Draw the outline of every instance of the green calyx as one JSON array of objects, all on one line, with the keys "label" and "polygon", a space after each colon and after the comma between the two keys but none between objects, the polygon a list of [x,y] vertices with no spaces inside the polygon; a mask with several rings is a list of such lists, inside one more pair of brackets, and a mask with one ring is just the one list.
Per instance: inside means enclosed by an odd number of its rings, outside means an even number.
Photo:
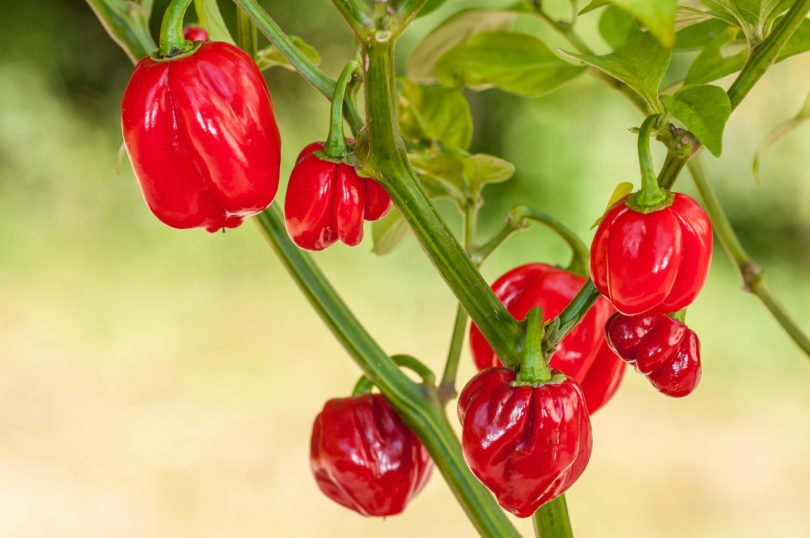
[{"label": "green calyx", "polygon": [[536,386],[554,381],[553,376],[545,357],[543,350],[543,338],[545,330],[542,320],[543,315],[542,310],[539,306],[535,306],[529,312],[525,320],[525,331],[524,344],[521,356],[519,368],[512,386]]},{"label": "green calyx", "polygon": [[661,188],[664,194],[663,198],[654,197],[653,201],[644,198],[644,191],[642,190],[635,193],[629,196],[626,202],[627,207],[637,212],[644,214],[650,213],[664,209],[671,206],[674,201],[674,194],[670,191]]},{"label": "green calyx", "polygon": [[185,47],[181,50],[175,49],[175,53],[167,56],[162,55],[160,49],[154,50],[149,56],[154,62],[165,62],[179,60],[193,55],[205,42],[197,42],[185,41]]}]

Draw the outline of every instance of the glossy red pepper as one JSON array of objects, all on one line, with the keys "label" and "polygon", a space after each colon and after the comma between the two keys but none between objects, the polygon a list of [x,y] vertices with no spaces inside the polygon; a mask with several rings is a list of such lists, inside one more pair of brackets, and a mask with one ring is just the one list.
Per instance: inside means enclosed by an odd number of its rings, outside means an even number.
[{"label": "glossy red pepper", "polygon": [[208,41],[208,33],[203,27],[196,25],[187,25],[183,27],[183,32],[184,38],[190,41]]},{"label": "glossy red pepper", "polygon": [[363,236],[363,222],[377,220],[387,213],[391,205],[390,198],[384,189],[372,179],[359,176],[354,167],[344,163],[333,162],[327,159],[323,153],[324,145],[320,141],[309,145],[301,152],[292,171],[285,199],[285,220],[289,235],[298,246],[304,249],[317,251],[328,247],[339,239],[346,244],[352,246],[359,244]]},{"label": "glossy red pepper", "polygon": [[238,48],[223,42],[197,43],[191,52],[167,59],[145,58],[138,63],[124,95],[122,106],[122,126],[125,145],[145,199],[152,212],[167,225],[177,228],[204,228],[210,232],[239,226],[243,219],[262,211],[271,203],[277,191],[280,161],[280,140],[269,92],[261,73],[251,58]]},{"label": "glossy red pepper", "polygon": [[584,394],[589,413],[592,414],[610,400],[618,389],[626,369],[626,364],[608,345],[603,338],[595,359],[581,380],[577,380]]},{"label": "glossy red pepper", "polygon": [[680,397],[688,395],[696,388],[701,376],[698,336],[683,323],[667,315],[642,316],[634,317],[615,314],[608,320],[605,330],[607,343],[622,359],[634,365],[637,371],[644,374],[658,391],[673,397]]},{"label": "glossy red pepper", "polygon": [[458,412],[462,427],[462,446],[465,459],[473,472],[495,495],[501,506],[519,517],[530,517],[540,506],[565,492],[583,472],[590,456],[592,445],[592,435],[589,416],[580,387],[568,377],[559,382],[560,372],[552,369],[553,382],[534,386],[512,386],[516,374],[507,368],[489,368],[478,373],[465,387],[459,397]]},{"label": "glossy red pepper", "polygon": [[[562,269],[543,263],[531,263],[512,269],[494,282],[492,289],[510,313],[518,320],[524,320],[531,307],[540,306],[543,311],[543,322],[548,321],[559,314],[570,302],[585,283],[585,279]],[[599,298],[582,320],[564,339],[548,364],[580,382],[586,378],[604,342],[604,324],[613,310],[605,299]],[[470,330],[470,343],[474,360],[479,370],[490,367],[503,366],[478,328],[473,323]],[[595,404],[603,397],[596,395],[607,391],[605,386],[618,385],[623,373],[623,368],[617,368],[614,361],[613,366],[600,364],[600,368],[612,374],[598,382],[594,376],[585,395],[592,413],[602,405]],[[594,390],[594,396],[589,395]]]},{"label": "glossy red pepper", "polygon": [[624,197],[611,207],[603,218],[597,230],[591,247],[590,274],[596,288],[611,301],[617,310],[625,315],[662,314],[677,311],[689,305],[697,296],[705,281],[711,257],[712,245],[712,232],[709,218],[693,199],[681,193],[674,193],[672,204],[665,208],[645,213],[640,212],[628,206],[628,197]]},{"label": "glossy red pepper", "polygon": [[310,466],[321,491],[336,502],[365,516],[388,516],[400,513],[408,503],[425,485],[430,475],[433,465],[428,453],[415,434],[408,429],[382,394],[368,394],[328,400],[315,420],[311,437]]}]

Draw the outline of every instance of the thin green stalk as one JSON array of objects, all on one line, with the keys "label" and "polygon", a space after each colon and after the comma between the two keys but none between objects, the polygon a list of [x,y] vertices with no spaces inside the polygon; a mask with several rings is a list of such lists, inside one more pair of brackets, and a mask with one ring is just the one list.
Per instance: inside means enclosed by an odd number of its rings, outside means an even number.
[{"label": "thin green stalk", "polygon": [[524,384],[534,386],[546,383],[552,379],[552,374],[543,352],[543,342],[544,330],[542,309],[538,306],[534,306],[527,314],[525,322],[526,328],[526,335],[521,356],[520,368],[516,375],[515,382],[519,384]]},{"label": "thin green stalk", "polygon": [[193,0],[193,4],[195,9],[195,11],[199,25],[208,30],[208,22],[205,16],[205,12],[202,0]]},{"label": "thin green stalk", "polygon": [[454,494],[480,534],[484,536],[501,537],[520,536],[484,486],[472,475],[463,458],[458,440],[455,436],[445,414],[436,390],[412,382],[385,353],[366,331],[343,302],[310,257],[294,245],[287,235],[283,218],[276,204],[255,217],[269,243],[319,315],[361,368],[370,381],[374,383],[392,404],[401,418],[420,438]]},{"label": "thin green stalk", "polygon": [[237,41],[240,47],[246,52],[255,60],[257,56],[258,44],[257,28],[243,9],[237,7]]},{"label": "thin green stalk", "polygon": [[162,21],[159,38],[159,53],[161,57],[171,57],[186,51],[186,42],[183,33],[183,21],[185,13],[192,0],[172,0],[165,12]]},{"label": "thin green stalk", "polygon": [[[335,82],[318,69],[296,46],[269,15],[261,7],[256,0],[234,0],[251,19],[258,28],[295,68],[307,80],[326,97],[330,99],[334,92]],[[344,102],[344,112],[353,132],[358,132],[362,128],[363,122],[352,100],[347,98]]]},{"label": "thin green stalk", "polygon": [[533,518],[535,533],[537,538],[573,538],[573,533],[571,528],[565,496],[563,494],[543,505],[535,513]]},{"label": "thin green stalk", "polygon": [[688,161],[689,157],[678,157],[675,153],[670,151],[667,155],[661,169],[658,174],[657,181],[660,187],[669,190],[671,190],[681,171]]},{"label": "thin green stalk", "polygon": [[765,280],[764,272],[749,256],[736,235],[728,218],[725,214],[707,176],[699,155],[688,163],[688,167],[703,201],[703,206],[710,218],[713,229],[725,251],[736,267],[744,284],[744,290],[756,295],[792,339],[806,355],[810,356],[810,339],[795,322],[774,294]]},{"label": "thin green stalk", "polygon": [[786,14],[773,29],[766,39],[752,48],[751,53],[742,70],[727,91],[732,110],[736,108],[756,83],[772,65],[787,42],[805,19],[810,9],[810,0],[797,0]]},{"label": "thin green stalk", "polygon": [[577,294],[552,323],[557,322],[559,325],[554,329],[550,324],[545,337],[544,346],[549,350],[556,349],[565,337],[579,322],[584,317],[588,310],[596,301],[600,295],[589,277]]},{"label": "thin green stalk", "polygon": [[345,93],[348,84],[351,79],[356,73],[360,73],[360,65],[352,59],[344,68],[335,86],[335,91],[332,98],[332,102],[330,110],[330,123],[328,135],[324,147],[324,152],[329,158],[340,159],[344,157],[348,151],[343,128],[344,117],[342,113]]},{"label": "thin green stalk", "polygon": [[465,309],[505,365],[515,367],[519,359],[516,350],[523,340],[523,329],[503,305],[480,274],[471,259],[461,247],[427,195],[409,163],[396,123],[396,97],[394,77],[393,42],[372,42],[366,44],[364,61],[367,116],[374,121],[369,121],[370,159],[365,165],[365,171],[371,174],[383,184],[424,250]]},{"label": "thin green stalk", "polygon": [[639,129],[638,138],[638,154],[642,183],[641,190],[631,197],[628,201],[642,209],[652,208],[657,206],[667,199],[667,193],[659,186],[655,173],[650,152],[650,137],[652,129],[659,120],[660,116],[656,115],[650,115],[644,121]]}]

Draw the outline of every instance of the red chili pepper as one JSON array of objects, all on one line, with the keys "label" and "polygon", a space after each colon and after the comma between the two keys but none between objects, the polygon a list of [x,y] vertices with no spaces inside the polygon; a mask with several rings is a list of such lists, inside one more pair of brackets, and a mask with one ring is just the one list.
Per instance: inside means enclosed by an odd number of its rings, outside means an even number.
[{"label": "red chili pepper", "polygon": [[623,360],[635,365],[636,370],[645,375],[657,390],[670,396],[679,397],[688,395],[696,388],[701,376],[699,348],[699,340],[696,334],[683,323],[667,315],[629,317],[616,313],[607,322],[605,331],[608,344]]},{"label": "red chili pepper", "polygon": [[462,446],[465,459],[473,472],[495,495],[500,505],[519,517],[530,517],[540,506],[565,492],[583,472],[590,456],[592,444],[591,424],[581,389],[574,381],[554,369],[552,382],[535,386],[526,385],[514,386],[515,373],[505,368],[490,368],[484,370],[471,379],[461,393],[458,404],[458,412],[462,427]]},{"label": "red chili pepper", "polygon": [[191,41],[208,41],[209,36],[205,28],[197,25],[187,25],[183,27],[183,34],[185,39]]},{"label": "red chili pepper", "polygon": [[663,314],[676,311],[686,307],[693,301],[704,284],[710,263],[712,247],[712,232],[709,218],[696,202],[686,194],[674,193],[671,206],[644,213],[628,207],[628,197],[624,197],[611,207],[600,222],[591,247],[590,274],[597,289],[612,302],[618,311],[626,315]]},{"label": "red chili pepper", "polygon": [[408,503],[425,485],[434,466],[427,452],[414,433],[407,428],[382,394],[367,394],[328,400],[315,420],[311,440],[310,464],[317,483],[322,492],[338,503],[365,516],[387,516],[401,513]]},{"label": "red chili pepper", "polygon": [[391,205],[390,198],[384,189],[372,179],[359,176],[352,165],[330,161],[323,153],[324,145],[319,141],[305,147],[298,157],[288,184],[285,202],[285,220],[289,235],[299,247],[309,250],[321,250],[331,245],[339,239],[346,244],[352,246],[359,244],[363,236],[363,222],[377,220],[387,213]]},{"label": "red chili pepper", "polygon": [[607,344],[603,338],[602,343],[592,364],[582,379],[578,381],[585,397],[586,403],[590,414],[592,414],[610,400],[618,389],[625,372],[626,364]]},{"label": "red chili pepper", "polygon": [[[512,269],[494,282],[492,289],[510,313],[518,320],[523,320],[531,308],[538,306],[542,308],[544,322],[556,317],[571,301],[585,282],[584,278],[550,265],[542,263],[531,263]],[[612,310],[609,303],[600,297],[582,320],[564,339],[548,364],[581,383],[589,373],[600,349],[604,343],[604,324]],[[470,330],[470,343],[474,360],[479,370],[502,364],[478,328],[473,323]],[[623,368],[617,368],[604,368],[612,374],[599,380],[594,376],[585,393],[592,414],[608,399],[596,404],[602,397],[598,394],[607,392],[607,386],[617,386],[623,374]]]},{"label": "red chili pepper", "polygon": [[138,63],[123,97],[122,120],[124,142],[145,199],[152,212],[167,225],[177,228],[204,228],[210,232],[239,226],[244,219],[262,211],[272,202],[278,187],[280,159],[280,140],[269,92],[260,71],[248,55],[234,46],[220,42],[198,43],[192,51],[172,58],[145,58]]}]

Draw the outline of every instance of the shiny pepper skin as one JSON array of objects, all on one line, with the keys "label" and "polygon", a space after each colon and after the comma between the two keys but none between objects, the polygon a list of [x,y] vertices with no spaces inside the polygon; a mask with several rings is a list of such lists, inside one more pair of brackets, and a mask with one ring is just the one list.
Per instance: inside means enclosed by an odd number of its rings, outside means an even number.
[{"label": "shiny pepper skin", "polygon": [[[559,268],[543,263],[531,263],[512,269],[494,282],[492,289],[510,313],[518,320],[523,320],[531,308],[538,306],[542,307],[544,323],[559,314],[585,283],[585,279]],[[583,319],[562,342],[552,357],[550,365],[581,383],[586,379],[604,342],[604,324],[613,310],[605,299],[599,298]],[[604,395],[612,392],[607,390],[607,386],[617,386],[624,372],[619,360],[606,355],[600,362],[600,370],[611,375],[603,378],[592,377],[585,394],[591,414],[607,401]],[[478,328],[473,323],[470,330],[470,343],[474,360],[478,369],[502,365]]]},{"label": "shiny pepper skin", "polygon": [[705,282],[712,251],[712,232],[709,218],[696,202],[686,194],[674,193],[672,206],[647,213],[638,212],[627,205],[628,197],[622,198],[607,211],[597,230],[591,247],[590,274],[597,289],[608,298],[619,312],[627,315],[664,314],[685,308],[694,300]]},{"label": "shiny pepper skin", "polygon": [[657,390],[670,396],[679,397],[688,395],[696,388],[701,376],[698,336],[683,323],[667,315],[629,317],[620,314],[616,314],[608,320],[605,330],[607,343],[623,360],[635,365],[636,370],[645,375]]},{"label": "shiny pepper skin", "polygon": [[208,41],[208,32],[203,28],[199,26],[195,25],[187,25],[183,27],[183,34],[185,39],[191,41]]},{"label": "shiny pepper skin", "polygon": [[336,502],[365,516],[388,516],[400,513],[414,496],[420,492],[429,478],[433,465],[426,450],[414,433],[405,426],[392,407],[381,394],[368,394],[328,400],[315,420],[311,437],[310,466],[320,490]]},{"label": "shiny pepper skin", "polygon": [[578,381],[583,392],[590,415],[592,414],[610,400],[618,389],[625,372],[627,364],[613,351],[603,339],[594,361],[582,379]]},{"label": "shiny pepper skin", "polygon": [[[515,375],[509,368],[487,368],[472,378],[460,394],[457,411],[462,425],[462,442],[463,454],[472,471],[495,495],[501,506],[519,517],[529,517],[542,505],[565,492],[583,472],[589,459],[592,446],[592,434],[589,416],[580,387],[572,379],[535,386],[512,386]],[[552,369],[553,374],[561,373]]]},{"label": "shiny pepper skin", "polygon": [[238,48],[223,42],[197,43],[194,51],[169,59],[145,58],[138,63],[123,97],[122,124],[125,146],[145,199],[152,212],[164,223],[175,228],[203,228],[210,232],[239,226],[244,219],[262,211],[272,202],[278,187],[280,159],[280,139],[270,95],[261,73],[251,58]]},{"label": "shiny pepper skin", "polygon": [[317,142],[306,146],[299,155],[290,177],[285,200],[285,217],[288,233],[294,242],[303,249],[317,251],[324,249],[339,240],[348,245],[354,246],[360,243],[363,237],[363,220],[375,221],[383,217],[391,207],[391,200],[384,188],[371,179],[359,176],[354,167],[344,163],[332,162],[323,158],[323,143]]}]

